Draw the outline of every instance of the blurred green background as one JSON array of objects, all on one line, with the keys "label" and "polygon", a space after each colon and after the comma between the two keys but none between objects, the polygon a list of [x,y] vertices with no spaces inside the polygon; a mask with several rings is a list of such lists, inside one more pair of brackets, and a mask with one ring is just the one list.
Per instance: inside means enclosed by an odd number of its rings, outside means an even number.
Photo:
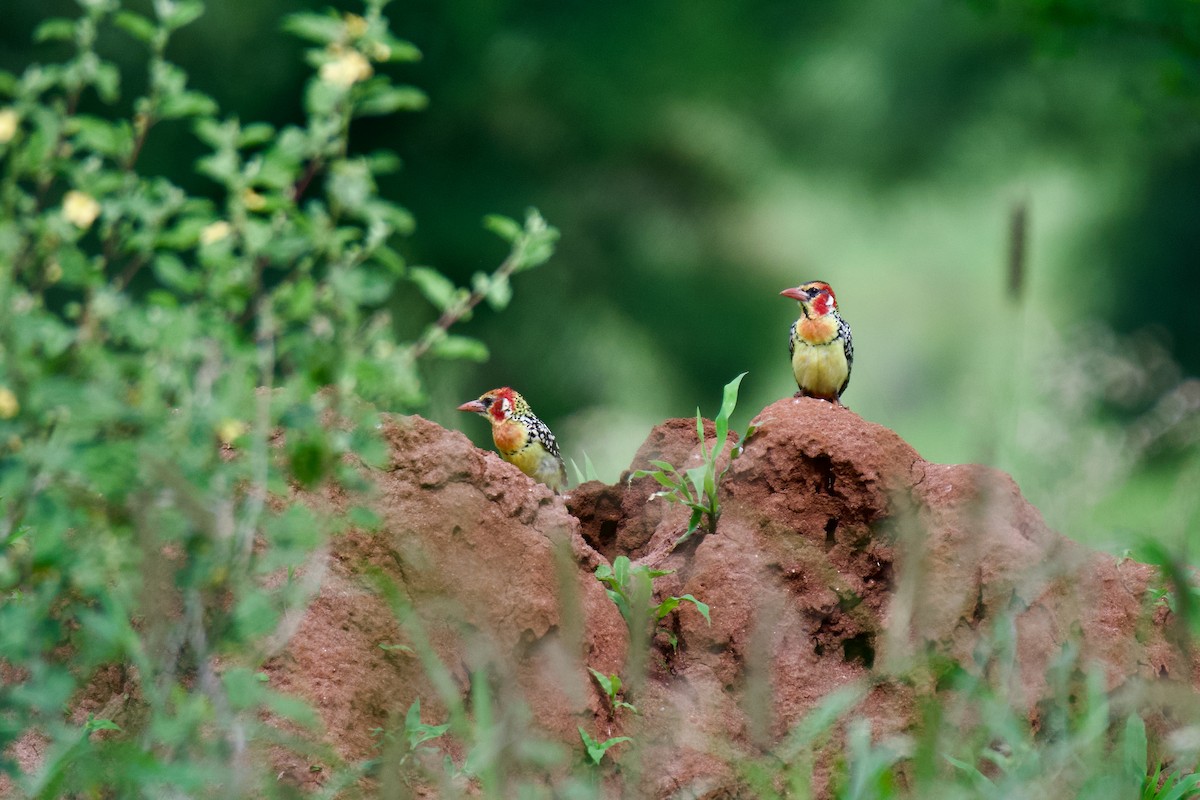
[{"label": "blurred green background", "polygon": [[[491,447],[485,423],[454,412],[455,405],[497,385],[512,384],[554,429],[568,458],[588,454],[605,480],[615,480],[653,425],[668,417],[715,413],[723,384],[747,369],[735,427],[793,389],[785,340],[797,306],[778,291],[814,277],[831,282],[856,338],[854,375],[844,399],[854,412],[897,431],[931,461],[989,463],[1008,469],[1055,526],[1117,551],[1145,533],[1180,538],[1196,524],[1196,385],[1184,377],[1200,370],[1200,4],[1189,0],[868,0],[859,3],[702,0],[606,3],[422,0],[390,6],[394,28],[422,48],[425,60],[396,74],[429,94],[429,109],[396,122],[364,120],[354,136],[363,151],[389,146],[403,157],[406,169],[380,189],[415,212],[418,229],[405,246],[413,264],[431,264],[463,282],[500,262],[506,248],[479,224],[487,212],[518,216],[534,205],[563,233],[552,263],[517,279],[512,307],[499,315],[483,307],[459,332],[480,337],[493,351],[489,363],[431,368],[426,415]],[[168,55],[231,114],[281,124],[298,120],[306,69],[301,44],[280,30],[283,14],[328,5],[277,0],[210,0],[205,17],[180,33]],[[16,69],[57,52],[29,42],[32,29],[47,16],[76,14],[69,0],[4,0],[0,68]],[[184,126],[163,125],[141,163],[201,190],[190,170],[199,150]],[[1018,206],[1027,209],[1025,275],[1019,298],[1007,292],[1011,217]],[[433,313],[415,296],[396,299],[399,323],[416,333]],[[115,39],[102,46],[119,61],[128,41]]]}]

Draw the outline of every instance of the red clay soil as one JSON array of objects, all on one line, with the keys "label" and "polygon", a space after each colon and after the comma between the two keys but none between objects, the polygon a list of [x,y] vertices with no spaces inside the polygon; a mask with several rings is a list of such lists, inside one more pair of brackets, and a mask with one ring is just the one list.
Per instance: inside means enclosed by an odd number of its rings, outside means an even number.
[{"label": "red clay soil", "polygon": [[[687,510],[651,497],[657,486],[649,477],[610,486],[591,481],[561,498],[460,435],[418,417],[390,417],[384,432],[393,452],[390,468],[367,472],[376,489],[372,503],[382,522],[377,531],[353,530],[332,540],[319,592],[281,654],[265,666],[273,687],[308,699],[324,723],[321,739],[343,760],[360,761],[380,753],[376,728],[393,727],[419,696],[425,722],[444,722],[450,703],[469,704],[482,679],[514,734],[514,760],[521,740],[541,737],[580,751],[577,725],[601,737],[629,734],[642,744],[638,757],[646,797],[739,797],[738,758],[764,753],[829,693],[870,676],[870,691],[856,713],[871,719],[877,736],[902,730],[915,719],[916,697],[934,689],[915,680],[888,680],[932,650],[969,664],[972,650],[999,617],[1013,616],[1020,701],[1036,726],[1047,666],[1069,640],[1077,642],[1084,661],[1100,665],[1112,692],[1139,683],[1196,686],[1200,672],[1169,643],[1166,611],[1154,612],[1145,599],[1156,573],[1148,566],[1090,551],[1052,532],[1007,475],[983,467],[931,465],[894,433],[822,400],[787,398],[761,411],[757,429],[720,484],[722,512],[717,531],[674,545],[687,525]],[[672,573],[655,580],[657,597],[693,595],[711,607],[711,625],[687,602],[664,620],[677,646],[660,633],[649,655],[647,677],[635,693],[640,715],[613,715],[585,669],[621,673],[630,647],[625,622],[592,574],[598,565],[619,555]],[[630,470],[661,458],[684,468],[700,463],[693,420],[669,420],[652,430]],[[298,786],[316,787],[323,773],[295,756],[280,756],[282,772]],[[342,510],[346,500],[336,493],[321,499]]]}]

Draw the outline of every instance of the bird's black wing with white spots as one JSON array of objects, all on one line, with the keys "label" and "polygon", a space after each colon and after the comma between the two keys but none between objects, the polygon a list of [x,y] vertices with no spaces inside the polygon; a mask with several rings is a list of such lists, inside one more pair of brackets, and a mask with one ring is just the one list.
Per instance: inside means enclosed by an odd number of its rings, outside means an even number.
[{"label": "bird's black wing with white spots", "polygon": [[556,458],[561,458],[559,448],[555,438],[548,426],[537,417],[529,414],[521,420],[526,426],[530,433],[530,441],[538,440],[548,452]]},{"label": "bird's black wing with white spots", "polygon": [[838,393],[839,397],[845,390],[848,384],[852,370],[853,356],[853,346],[851,330],[847,322],[838,315],[838,338],[842,338],[847,367],[847,372],[845,380],[839,389]]}]

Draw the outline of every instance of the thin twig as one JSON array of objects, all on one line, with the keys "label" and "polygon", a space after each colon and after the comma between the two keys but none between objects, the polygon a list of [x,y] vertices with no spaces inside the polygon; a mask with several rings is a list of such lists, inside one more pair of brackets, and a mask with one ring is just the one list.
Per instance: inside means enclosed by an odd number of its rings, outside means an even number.
[{"label": "thin twig", "polygon": [[[473,310],[485,298],[485,293],[476,288],[466,299],[448,308],[426,332],[410,351],[410,357],[414,362],[422,357],[450,328]],[[497,279],[506,278],[514,271],[518,263],[517,254],[510,254],[493,274],[490,284],[494,284]]]}]

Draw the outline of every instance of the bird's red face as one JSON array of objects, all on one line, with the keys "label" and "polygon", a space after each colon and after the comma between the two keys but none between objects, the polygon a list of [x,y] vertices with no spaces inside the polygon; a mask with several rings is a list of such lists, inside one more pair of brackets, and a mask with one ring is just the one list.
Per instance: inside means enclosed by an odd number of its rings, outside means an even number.
[{"label": "bird's red face", "polygon": [[832,288],[829,284],[821,281],[812,281],[793,288],[783,290],[780,294],[798,301],[803,308],[807,316],[823,316],[837,309],[836,297]]},{"label": "bird's red face", "polygon": [[510,387],[503,387],[487,392],[477,399],[463,404],[458,407],[460,411],[477,413],[486,417],[494,423],[503,422],[511,417],[516,406],[515,392]]}]

